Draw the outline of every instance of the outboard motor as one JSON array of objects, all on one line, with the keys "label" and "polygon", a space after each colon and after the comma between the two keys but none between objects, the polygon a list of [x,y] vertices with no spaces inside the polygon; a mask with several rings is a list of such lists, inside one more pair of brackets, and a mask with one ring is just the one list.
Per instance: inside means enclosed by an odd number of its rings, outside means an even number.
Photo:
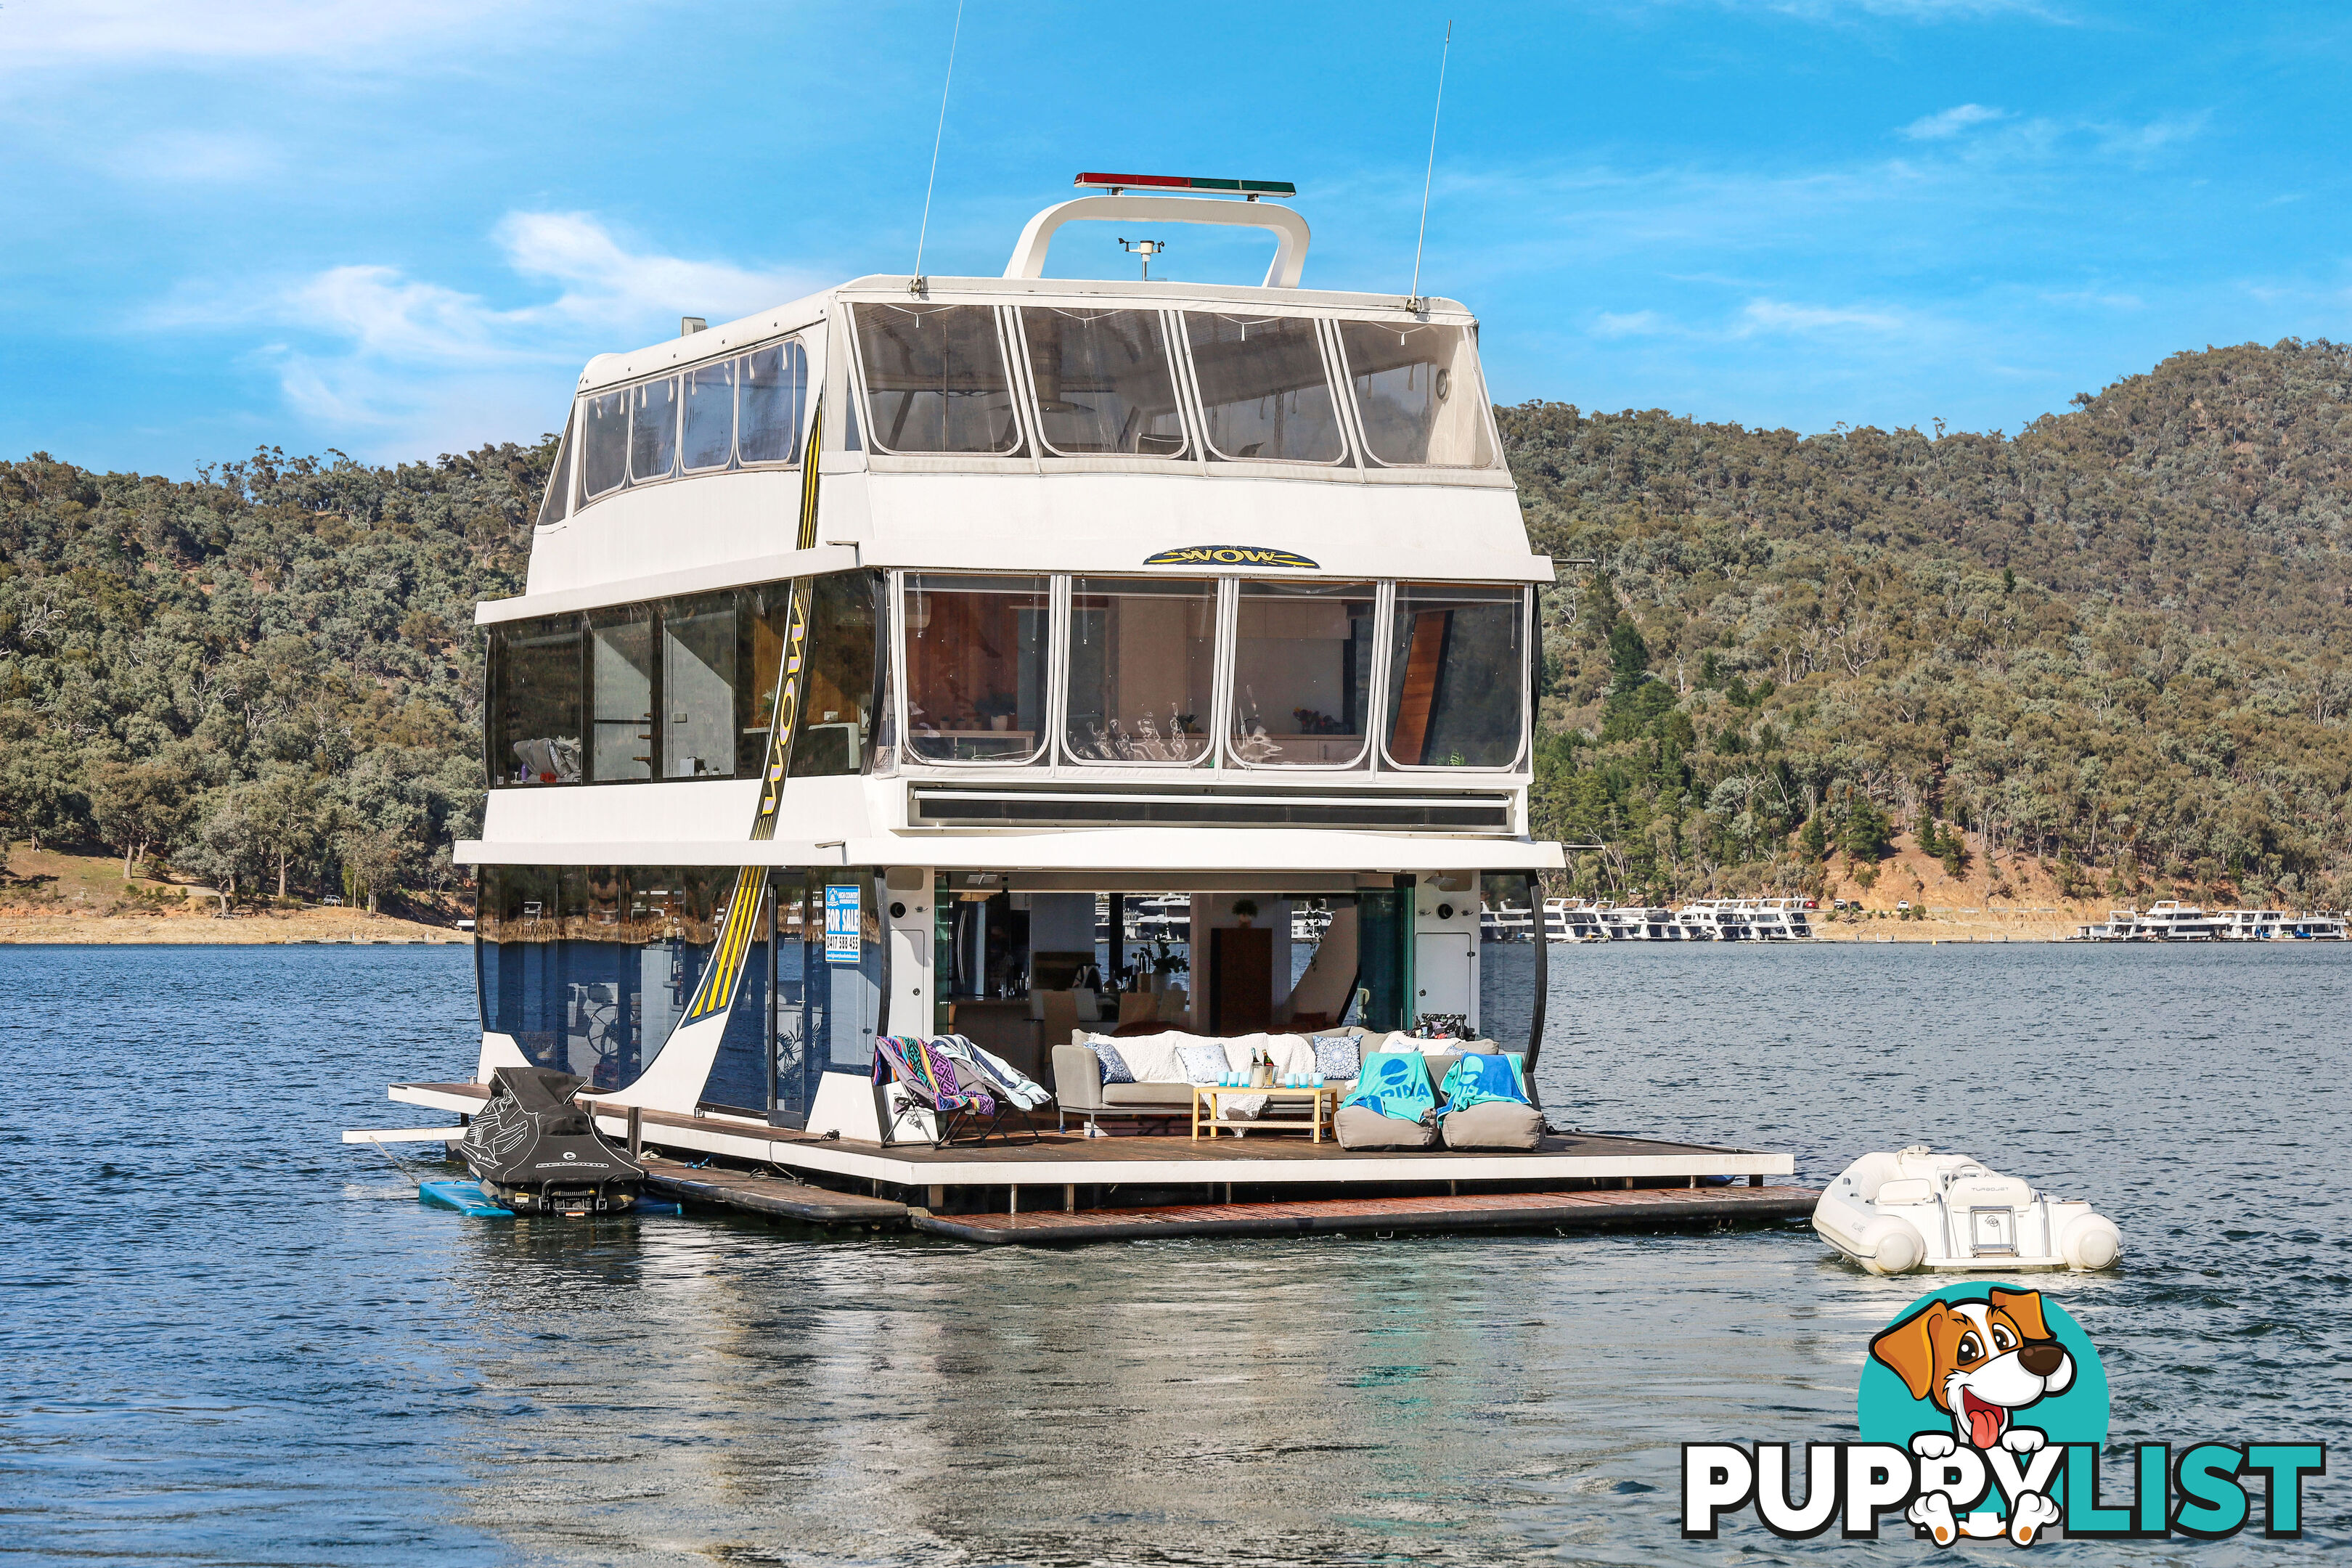
[{"label": "outboard motor", "polygon": [[490,1100],[473,1121],[458,1148],[485,1195],[520,1214],[575,1215],[625,1212],[635,1205],[646,1172],[598,1135],[589,1111],[572,1103],[572,1096],[584,1080],[572,1074],[535,1068],[501,1067],[495,1069]]}]

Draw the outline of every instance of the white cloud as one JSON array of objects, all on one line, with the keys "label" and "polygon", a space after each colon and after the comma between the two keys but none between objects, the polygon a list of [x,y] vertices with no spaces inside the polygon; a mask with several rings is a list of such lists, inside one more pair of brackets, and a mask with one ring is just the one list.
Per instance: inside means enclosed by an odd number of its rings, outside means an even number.
[{"label": "white cloud", "polygon": [[1975,125],[2005,118],[2005,110],[1971,102],[1958,105],[1921,118],[1901,128],[1899,134],[1916,140],[1938,140],[1948,139]]},{"label": "white cloud", "polygon": [[2089,127],[2098,137],[2102,152],[2126,157],[2145,156],[2199,135],[2210,118],[2210,111],[2199,111],[2192,114],[2167,116],[2143,125],[2130,126],[2099,124]]},{"label": "white cloud", "polygon": [[166,60],[227,60],[280,58],[370,60],[387,48],[425,45],[440,47],[504,25],[526,32],[546,5],[468,0],[12,0],[5,11],[6,75],[35,68]]},{"label": "white cloud", "polygon": [[1767,332],[1808,333],[1843,329],[1877,332],[1899,331],[1906,324],[1900,317],[1881,311],[1799,305],[1766,299],[1750,300],[1741,312],[1734,335],[1746,336]]},{"label": "white cloud", "polygon": [[1671,324],[1655,311],[1642,310],[1628,313],[1602,312],[1596,317],[1592,330],[1595,336],[1609,339],[1652,335],[1669,330]]},{"label": "white cloud", "polygon": [[282,150],[259,138],[247,135],[201,131],[177,131],[142,136],[98,154],[99,166],[125,181],[168,184],[184,182],[211,184],[246,180],[276,172],[283,163]]},{"label": "white cloud", "polygon": [[268,328],[271,336],[248,353],[276,376],[288,406],[341,443],[405,456],[437,443],[478,441],[486,432],[532,436],[553,422],[569,392],[572,374],[593,353],[625,350],[671,337],[683,313],[724,321],[800,297],[813,289],[807,279],[782,270],[688,258],[633,247],[588,213],[510,213],[493,232],[508,269],[524,280],[551,287],[535,302],[500,309],[480,296],[379,264],[345,264],[248,293],[188,290],[152,315],[157,324],[175,327]]}]

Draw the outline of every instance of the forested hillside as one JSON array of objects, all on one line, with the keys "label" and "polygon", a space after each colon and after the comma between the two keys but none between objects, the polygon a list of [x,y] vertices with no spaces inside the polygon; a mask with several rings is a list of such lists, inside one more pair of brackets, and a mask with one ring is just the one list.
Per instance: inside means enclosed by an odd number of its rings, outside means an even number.
[{"label": "forested hillside", "polygon": [[[1579,889],[1626,897],[1826,886],[1832,874],[1867,877],[1891,834],[1909,830],[1995,897],[2029,857],[2076,894],[2162,890],[2340,905],[2352,900],[2347,827],[2352,708],[2352,348],[2294,342],[2184,354],[2008,437],[1861,429],[1812,437],[1540,402],[1499,411],[1536,546],[1576,565],[1547,596],[1538,827],[1591,847],[1570,856]],[[264,453],[184,481],[89,472],[43,456],[0,467],[0,837],[150,858],[245,895],[436,887],[449,879],[448,847],[479,822],[478,653],[472,603],[517,592],[551,442],[386,468]]]},{"label": "forested hillside", "polygon": [[2352,626],[2352,348],[2294,342],[2179,355],[2011,438],[1864,429],[1809,438],[1642,413],[1588,415],[1569,405],[1530,404],[1501,414],[1537,548],[1596,563],[1566,571],[1546,610],[1547,734],[1538,816],[1544,832],[1605,847],[1575,858],[1580,887],[1625,894],[1819,886],[1841,847],[1865,875],[1891,830],[1909,827],[1953,867],[1976,860],[1993,896],[2018,854],[2043,861],[2064,890],[2345,902],[2352,681],[2345,644]]},{"label": "forested hillside", "polygon": [[253,894],[339,889],[358,897],[446,882],[452,840],[476,830],[480,810],[478,639],[471,621],[475,600],[519,593],[533,511],[553,448],[502,446],[392,469],[263,452],[183,482],[133,475],[97,475],[42,455],[0,466],[0,838],[63,847],[106,846],[131,864],[157,854],[214,886]]}]

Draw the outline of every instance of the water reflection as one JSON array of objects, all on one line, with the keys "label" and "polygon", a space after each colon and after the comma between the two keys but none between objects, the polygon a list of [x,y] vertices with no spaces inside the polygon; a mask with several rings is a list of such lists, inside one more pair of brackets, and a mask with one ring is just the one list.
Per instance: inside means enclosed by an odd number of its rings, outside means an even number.
[{"label": "water reflection", "polygon": [[[23,1075],[0,1147],[20,1190],[0,1329],[0,1480],[22,1558],[349,1563],[1550,1561],[1647,1564],[1675,1552],[1675,1456],[1688,1439],[1848,1436],[1866,1338],[1919,1291],[1834,1263],[1803,1229],[1700,1236],[1159,1242],[1039,1255],[878,1237],[833,1242],[758,1222],[650,1217],[572,1226],[478,1223],[413,1204],[395,1173],[333,1142],[338,1126],[386,1123],[380,1063],[425,1077],[465,1070],[472,1002],[462,952],[0,952],[0,1047],[19,1062],[94,1047],[88,1075]],[[2024,950],[1554,952],[1545,1097],[1562,1120],[1793,1148],[1816,1181],[1861,1148],[1926,1138],[2096,1199],[2126,1226],[2132,1267],[2106,1278],[2043,1277],[2101,1345],[2121,1436],[2347,1436],[2340,1372],[2352,1342],[2336,1309],[2352,1209],[2330,1178],[2346,1135],[2340,967],[2352,953]],[[2200,1563],[2308,1555],[2348,1539],[2340,1487],[2312,1488],[2309,1540],[2200,1547]],[[1709,1558],[1916,1562],[1914,1543],[1782,1542],[1749,1530]],[[2169,1561],[2177,1545],[2111,1543],[2100,1560]],[[58,1031],[60,1015],[107,1019],[98,1036]]]}]

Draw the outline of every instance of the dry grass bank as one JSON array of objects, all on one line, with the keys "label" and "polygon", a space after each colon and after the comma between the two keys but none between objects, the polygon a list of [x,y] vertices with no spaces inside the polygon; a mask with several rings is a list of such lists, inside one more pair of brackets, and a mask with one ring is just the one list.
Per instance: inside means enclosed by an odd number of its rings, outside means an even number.
[{"label": "dry grass bank", "polygon": [[452,942],[468,940],[456,926],[461,901],[454,900],[404,901],[402,913],[371,916],[360,910],[314,906],[293,909],[245,907],[226,919],[218,915],[218,901],[207,889],[151,876],[125,881],[119,859],[32,851],[19,847],[8,854],[0,875],[0,943],[106,944],[123,943]]}]

